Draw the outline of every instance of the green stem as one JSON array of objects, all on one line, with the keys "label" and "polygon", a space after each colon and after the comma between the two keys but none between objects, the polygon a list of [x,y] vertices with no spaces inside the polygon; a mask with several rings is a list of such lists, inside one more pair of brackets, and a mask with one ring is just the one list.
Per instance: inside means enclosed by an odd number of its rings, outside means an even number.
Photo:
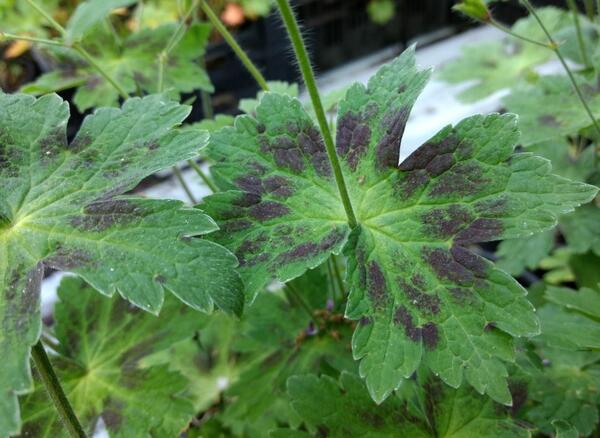
[{"label": "green stem", "polygon": [[354,228],[358,225],[347,189],[332,137],[320,97],[312,68],[305,45],[300,32],[299,27],[288,0],[277,0],[279,10],[287,30],[299,64],[304,80],[305,84],[310,96],[324,140],[329,160],[333,169],[335,178],[341,198],[347,216],[349,227]]},{"label": "green stem", "polygon": [[586,49],[585,44],[582,33],[581,28],[579,16],[579,11],[575,2],[575,0],[567,0],[568,5],[572,13],[579,47],[581,53],[582,59],[586,67],[590,69],[591,65]]},{"label": "green stem", "polygon": [[188,164],[192,167],[200,177],[208,188],[214,193],[218,192],[219,190],[217,186],[214,183],[204,172],[198,164],[193,160],[188,160]]},{"label": "green stem", "polygon": [[0,37],[9,40],[21,40],[30,42],[35,43],[58,46],[64,46],[64,43],[61,41],[47,39],[41,38],[31,37],[22,35],[18,35],[2,32],[0,32]]},{"label": "green stem", "polygon": [[336,280],[340,290],[341,295],[342,299],[345,295],[345,286],[340,272],[338,263],[337,258],[337,256],[333,255],[331,257],[334,272]]},{"label": "green stem", "polygon": [[331,294],[330,297],[335,306],[336,301],[337,303],[338,297],[342,294],[340,293],[342,292],[338,293],[338,288],[336,284],[335,275],[333,271],[332,262],[331,256],[327,261],[327,270],[328,274],[329,286],[331,290]]},{"label": "green stem", "polygon": [[231,33],[227,29],[220,20],[205,0],[201,0],[201,5],[202,11],[205,13],[209,20],[225,40],[258,84],[264,91],[268,91],[269,87],[266,80],[262,74],[250,59],[244,50],[239,45]]},{"label": "green stem", "polygon": [[48,13],[42,8],[33,0],[26,0],[32,8],[33,8],[49,22],[53,28],[59,32],[63,37],[66,35],[66,30]]},{"label": "green stem", "polygon": [[[112,85],[116,89],[123,99],[127,99],[129,96],[127,92],[105,71],[103,67],[99,65],[87,51],[81,46],[79,42],[75,42],[70,47],[76,51]],[[66,30],[45,11],[32,0],[26,0],[32,7],[50,23],[50,25],[64,37],[66,34]]]},{"label": "green stem", "polygon": [[[205,90],[201,90],[201,102],[204,118],[212,119],[214,116],[214,110],[211,98],[210,93]],[[206,64],[204,56],[200,60],[200,64],[206,72]]]},{"label": "green stem", "polygon": [[70,436],[79,438],[86,437],[85,433],[64,392],[54,371],[48,356],[40,340],[32,347],[32,358],[38,373],[62,421]]},{"label": "green stem", "polygon": [[[561,53],[554,39],[531,4],[529,0],[521,0],[522,2],[529,12],[536,20],[546,36],[553,51],[555,52],[568,76],[584,108],[592,122],[598,135],[599,142],[600,140],[600,126],[597,121],[587,103],[580,88],[577,83],[575,78],[572,72]],[[594,161],[597,165],[598,155],[596,150]]]},{"label": "green stem", "polygon": [[594,20],[594,8],[593,1],[591,0],[584,0],[584,5],[586,13],[591,22],[592,21]]},{"label": "green stem", "polygon": [[516,38],[530,43],[536,45],[546,48],[550,48],[550,46],[546,43],[535,40],[513,32],[510,28],[505,26],[501,23],[492,18],[486,22],[505,33],[510,35]]},{"label": "green stem", "polygon": [[292,305],[292,301],[294,301],[302,307],[302,308],[307,314],[315,325],[316,328],[318,328],[318,323],[315,318],[311,309],[308,305],[303,299],[301,295],[298,290],[289,283],[284,284],[284,293]]},{"label": "green stem", "polygon": [[97,63],[95,59],[78,43],[73,43],[72,48],[80,54],[101,76],[115,88],[121,97],[126,101],[129,97],[128,93],[112,78],[112,77],[101,65]]},{"label": "green stem", "polygon": [[173,173],[180,184],[186,193],[189,199],[192,204],[196,204],[197,202],[187,183],[186,183],[181,172],[177,166],[173,166],[172,169]]}]

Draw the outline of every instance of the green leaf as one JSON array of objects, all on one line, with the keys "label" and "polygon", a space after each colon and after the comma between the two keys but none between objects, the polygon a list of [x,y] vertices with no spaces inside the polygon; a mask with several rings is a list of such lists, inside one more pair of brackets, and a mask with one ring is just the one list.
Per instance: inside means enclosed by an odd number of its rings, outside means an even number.
[{"label": "green leaf", "polygon": [[519,275],[526,269],[535,269],[543,258],[548,256],[554,245],[554,231],[547,231],[530,236],[518,239],[511,239],[502,241],[499,246],[496,254],[500,258],[497,262],[497,266],[512,275]]},{"label": "green leaf", "polygon": [[367,13],[369,14],[369,18],[375,23],[379,25],[384,25],[391,21],[395,15],[396,11],[395,4],[393,0],[371,0],[367,6]]},{"label": "green leaf", "polygon": [[[295,83],[290,83],[282,81],[268,81],[269,91],[293,97],[298,97],[299,94],[298,89],[298,85]],[[239,105],[239,109],[246,114],[254,115],[259,104],[265,93],[264,91],[258,91],[256,98],[245,98],[240,100]]]},{"label": "green leaf", "polygon": [[[472,45],[468,45],[463,48],[461,57],[446,64],[440,72],[439,78],[452,84],[457,84],[469,81],[476,81],[459,93],[458,98],[464,102],[472,102],[485,98],[502,89],[513,87],[516,83],[538,77],[534,69],[548,61],[552,58],[553,54],[551,50],[508,36],[503,41],[488,41]],[[551,7],[537,9],[538,15],[552,34],[572,24],[572,17],[562,9]],[[531,16],[518,20],[512,28],[514,33],[542,42],[546,41],[546,37],[534,17]]]},{"label": "green leaf", "polygon": [[541,354],[544,360],[545,365],[542,370],[533,372],[527,387],[528,401],[533,406],[526,408],[525,419],[535,424],[540,431],[549,435],[553,432],[553,422],[557,420],[566,421],[575,427],[581,436],[590,435],[598,423],[599,418],[598,407],[600,400],[600,355],[595,353],[561,350],[544,347]]},{"label": "green leaf", "polygon": [[572,272],[574,277],[573,279],[579,288],[590,288],[600,290],[600,271],[597,266],[600,266],[600,256],[599,256],[592,252],[581,254],[571,254],[568,260],[568,267]]},{"label": "green leaf", "polygon": [[491,17],[490,11],[488,9],[486,3],[482,0],[464,0],[459,3],[453,6],[453,9],[462,13],[473,19],[483,22],[490,21]]},{"label": "green leaf", "polygon": [[560,228],[570,248],[576,253],[585,253],[591,250],[596,254],[600,256],[600,207],[592,203],[577,209],[572,213],[565,215],[560,218]]},{"label": "green leaf", "polygon": [[577,429],[570,424],[564,421],[560,420],[556,420],[552,422],[555,430],[555,438],[578,438],[579,436]]},{"label": "green leaf", "polygon": [[[575,134],[592,125],[590,118],[574,90],[568,77],[560,75],[549,75],[541,77],[536,81],[530,84],[522,84],[514,89],[508,96],[503,99],[503,103],[507,110],[520,115],[520,124],[522,131],[522,144],[526,146],[531,144]],[[596,78],[588,79],[580,75],[576,75],[576,79],[592,112],[596,118],[600,117],[600,91]]]},{"label": "green leaf", "polygon": [[549,301],[564,307],[570,310],[575,310],[584,314],[592,318],[600,319],[600,292],[589,288],[583,288],[578,291],[573,290],[568,288],[548,286],[546,290],[546,297]]},{"label": "green leaf", "polygon": [[[124,39],[122,48],[118,46],[110,34],[98,29],[84,40],[84,45],[97,62],[102,65],[109,75],[129,94],[137,93],[139,89],[149,93],[157,92],[158,76],[158,55],[166,46],[177,25],[173,22],[154,29],[144,29],[131,35]],[[53,92],[84,82],[77,89],[73,99],[78,109],[82,112],[92,107],[117,105],[120,97],[116,89],[83,59],[73,51],[61,49],[51,51],[57,61],[58,70],[42,75],[34,82],[23,87],[21,91],[36,94]],[[172,89],[179,93],[188,93],[198,89],[214,91],[208,75],[197,61],[204,53],[211,27],[207,24],[197,23],[191,26],[170,54],[164,68],[164,90]]]},{"label": "green leaf", "polygon": [[350,233],[320,135],[297,100],[268,92],[258,107],[256,119],[248,116],[237,117],[234,128],[225,128],[212,136],[207,153],[217,162],[212,168],[215,179],[228,191],[205,198],[205,210],[220,223],[221,231],[210,236],[236,253],[241,263],[240,271],[252,296],[274,278],[287,282],[345,247],[351,289],[345,316],[360,321],[353,338],[353,352],[373,398],[380,403],[423,363],[454,388],[465,381],[502,403],[511,403],[505,379],[507,374],[503,361],[512,359],[511,337],[537,335],[538,323],[524,290],[515,280],[466,248],[472,243],[528,236],[554,227],[558,215],[592,199],[598,189],[550,174],[550,162],[530,154],[512,154],[518,139],[515,115],[475,116],[442,130],[399,165],[399,146],[410,109],[430,75],[415,68],[414,50],[410,50],[379,70],[366,87],[355,83],[339,106],[337,146],[350,195],[360,225]]},{"label": "green leaf", "polygon": [[79,4],[67,23],[66,30],[66,39],[70,41],[78,40],[98,23],[102,22],[112,10],[123,7],[126,7],[136,3],[136,0],[88,0]]},{"label": "green leaf", "polygon": [[0,371],[0,434],[19,430],[16,395],[28,392],[31,387],[28,362],[30,346],[36,342],[40,334],[39,287],[44,267],[77,273],[105,295],[111,296],[117,291],[137,306],[157,314],[163,302],[165,288],[187,304],[197,309],[208,311],[215,305],[228,312],[241,313],[243,302],[240,280],[234,270],[236,259],[225,249],[209,241],[192,237],[210,232],[218,228],[212,220],[197,209],[187,208],[179,202],[119,196],[135,187],[144,177],[184,159],[193,158],[207,137],[203,131],[180,133],[173,129],[189,114],[189,108],[167,101],[159,95],[127,100],[122,109],[102,108],[86,118],[74,140],[68,144],[66,134],[69,112],[67,104],[54,94],[37,99],[23,94],[0,94],[0,299],[0,352],[5,361]]},{"label": "green leaf", "polygon": [[[425,404],[428,408],[428,418],[419,419],[407,413],[405,403],[397,397],[392,397],[377,407],[370,399],[363,382],[355,375],[343,372],[339,383],[327,376],[319,377],[314,375],[294,376],[288,380],[288,391],[293,408],[298,412],[311,432],[310,436],[344,437],[348,436],[365,437],[387,437],[392,436],[425,437],[525,437],[529,436],[528,431],[514,423],[502,409],[498,409],[491,400],[482,398],[469,389],[452,389],[432,379],[425,386]],[[272,434],[272,436],[287,436],[284,434]]]},{"label": "green leaf", "polygon": [[[2,0],[0,3],[0,23],[2,23],[2,31],[15,34],[25,34],[37,37],[49,37],[48,27],[48,23],[45,17],[35,11],[29,3],[18,0]],[[56,11],[61,0],[40,0],[36,2],[47,11]],[[67,14],[72,9],[72,5],[61,5]]]},{"label": "green leaf", "polygon": [[[55,309],[55,334],[58,344],[55,355],[50,355],[53,366],[77,415],[91,437],[98,419],[102,418],[110,436],[132,437],[153,434],[159,436],[176,436],[187,424],[195,412],[191,403],[180,395],[186,387],[186,380],[178,374],[168,371],[166,366],[142,368],[139,363],[147,356],[189,336],[203,325],[203,320],[196,312],[170,297],[166,300],[160,317],[143,312],[119,297],[106,298],[99,295],[81,279],[64,278],[59,289],[59,300]],[[22,436],[49,437],[68,436],[42,383],[36,379],[35,392],[22,398],[23,418]]]},{"label": "green leaf", "polygon": [[571,312],[561,307],[549,304],[544,306],[538,310],[538,314],[541,321],[543,338],[549,346],[563,349],[580,350],[600,350],[600,323],[592,318],[589,318],[577,312]]},{"label": "green leaf", "polygon": [[336,372],[356,369],[350,353],[351,326],[342,320],[341,315],[326,314],[321,326],[311,328],[309,316],[300,307],[293,307],[277,295],[270,293],[258,295],[255,305],[246,312],[239,329],[237,342],[233,345],[233,350],[244,355],[249,362],[235,383],[226,391],[226,396],[235,401],[224,410],[222,422],[240,435],[263,436],[267,430],[273,429],[279,424],[293,422],[294,416],[285,397],[285,384],[288,378],[295,374],[310,372]]}]

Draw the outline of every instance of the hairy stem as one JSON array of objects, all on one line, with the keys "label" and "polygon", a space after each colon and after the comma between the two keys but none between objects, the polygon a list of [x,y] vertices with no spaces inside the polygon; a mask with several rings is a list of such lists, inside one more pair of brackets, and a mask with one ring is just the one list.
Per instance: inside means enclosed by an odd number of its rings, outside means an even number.
[{"label": "hairy stem", "polygon": [[214,193],[218,192],[219,190],[218,188],[210,178],[204,172],[198,164],[193,160],[188,160],[188,163],[193,170],[197,173],[207,187]]},{"label": "hairy stem", "polygon": [[64,392],[54,371],[48,356],[41,341],[39,341],[32,347],[32,358],[39,375],[64,425],[71,437],[75,437],[79,438],[86,437],[85,433]]},{"label": "hairy stem", "polygon": [[582,59],[584,63],[586,68],[590,68],[591,64],[588,55],[582,33],[580,21],[579,16],[579,11],[577,6],[574,0],[567,0],[568,5],[572,13],[579,47],[581,53]]},{"label": "hairy stem", "polygon": [[265,78],[256,66],[255,66],[246,53],[239,45],[231,33],[230,33],[217,16],[206,1],[202,0],[201,3],[201,8],[209,20],[225,40],[231,48],[247,70],[252,76],[258,84],[264,91],[268,91],[269,87]]},{"label": "hairy stem", "polygon": [[[521,1],[530,13],[536,20],[546,36],[553,50],[557,56],[568,76],[577,95],[593,124],[598,136],[600,142],[600,125],[599,125],[583,95],[582,91],[577,83],[573,73],[566,62],[560,51],[556,42],[530,2],[529,0],[521,0]],[[594,161],[597,165],[598,155],[598,150],[596,150]]]},{"label": "hairy stem", "polygon": [[305,84],[310,96],[324,140],[329,160],[333,169],[335,178],[348,221],[349,226],[354,229],[357,225],[357,222],[347,189],[341,168],[327,120],[316,83],[314,73],[309,58],[297,21],[291,8],[288,0],[277,0],[279,10],[289,35]]}]

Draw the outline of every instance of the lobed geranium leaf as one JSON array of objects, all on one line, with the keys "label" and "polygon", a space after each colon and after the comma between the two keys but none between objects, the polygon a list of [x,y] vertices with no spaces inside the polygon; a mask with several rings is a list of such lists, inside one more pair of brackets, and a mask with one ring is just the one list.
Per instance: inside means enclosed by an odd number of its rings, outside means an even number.
[{"label": "lobed geranium leaf", "polygon": [[[132,94],[141,90],[151,93],[157,91],[158,77],[158,56],[165,48],[177,25],[170,23],[154,29],[144,29],[131,35],[124,39],[122,48],[118,46],[111,35],[97,28],[84,39],[84,45],[88,51],[123,88],[126,92]],[[21,91],[34,94],[43,94],[77,86],[73,101],[80,111],[99,106],[117,106],[120,97],[116,89],[80,56],[71,50],[58,49],[51,52],[57,60],[57,70],[42,75],[35,81],[22,87]],[[188,93],[200,88],[212,92],[213,88],[207,73],[197,61],[204,53],[211,27],[203,23],[194,23],[188,30],[170,54],[164,68],[164,90],[172,89],[179,93]]]},{"label": "lobed geranium leaf", "polygon": [[[427,407],[426,418],[413,417],[408,410],[406,402],[396,397],[392,397],[378,406],[371,401],[363,382],[355,375],[343,371],[339,383],[327,376],[319,377],[314,375],[294,376],[288,380],[288,391],[292,406],[302,418],[311,433],[304,436],[319,436],[342,437],[350,436],[365,437],[383,437],[396,436],[419,437],[529,437],[528,430],[514,423],[502,409],[498,409],[491,400],[482,398],[471,389],[451,389],[432,379],[425,383],[423,402]],[[273,437],[285,437],[287,430],[270,434]]]},{"label": "lobed geranium leaf", "polygon": [[416,70],[413,49],[380,69],[366,87],[355,84],[338,107],[337,146],[350,196],[360,225],[350,235],[321,138],[297,100],[267,93],[257,109],[257,119],[245,115],[237,119],[234,128],[226,128],[212,136],[208,152],[217,161],[212,171],[222,187],[230,191],[208,197],[204,206],[223,228],[211,237],[237,253],[243,276],[252,294],[274,278],[287,282],[344,247],[348,262],[348,278],[351,288],[345,316],[360,321],[353,338],[353,352],[373,399],[380,403],[423,363],[453,387],[459,386],[465,378],[476,389],[505,404],[510,404],[504,360],[512,360],[511,337],[535,335],[540,329],[524,290],[515,280],[466,248],[471,243],[527,236],[554,227],[558,215],[592,199],[598,189],[550,174],[550,162],[530,154],[512,154],[519,137],[515,115],[474,116],[453,127],[446,127],[399,165],[399,144],[411,108],[430,74]]},{"label": "lobed geranium leaf", "polygon": [[66,27],[66,38],[71,41],[81,38],[87,32],[97,24],[104,20],[111,11],[118,8],[130,6],[138,1],[136,0],[89,0],[81,2],[70,17]]},{"label": "lobed geranium leaf", "polygon": [[[190,401],[181,396],[187,382],[180,374],[168,370],[166,366],[142,367],[141,362],[148,356],[190,336],[205,323],[196,312],[170,297],[166,300],[160,318],[141,311],[119,297],[106,298],[99,295],[81,279],[64,278],[59,289],[59,300],[55,310],[55,333],[58,343],[55,355],[50,356],[56,372],[75,411],[87,432],[91,437],[98,420],[102,419],[110,436],[126,437],[151,435],[158,436],[175,436],[185,428],[195,412]],[[22,436],[41,437],[68,436],[41,382],[36,379],[34,393],[23,397],[22,403],[23,415]]]},{"label": "lobed geranium leaf", "polygon": [[[298,98],[299,92],[297,83],[290,83],[282,81],[268,81],[269,90],[276,93]],[[245,98],[240,100],[238,108],[243,112],[250,115],[256,115],[256,109],[265,93],[264,91],[258,91],[256,98]]]},{"label": "lobed geranium leaf", "polygon": [[[488,41],[483,43],[467,45],[463,48],[461,57],[446,64],[440,72],[439,78],[452,84],[456,84],[471,81],[476,82],[459,93],[458,98],[465,102],[473,102],[487,97],[498,91],[514,86],[516,82],[535,79],[537,75],[535,68],[550,60],[554,54],[550,50],[512,37],[507,37],[501,41]],[[553,7],[547,7],[536,10],[545,25],[552,34],[572,25],[572,19],[565,10]],[[546,36],[533,16],[528,16],[517,21],[511,29],[515,33],[541,42],[546,41]]]},{"label": "lobed geranium leaf", "polygon": [[553,430],[552,423],[557,420],[567,421],[577,429],[579,436],[587,436],[591,434],[598,424],[599,418],[598,406],[600,402],[600,354],[596,352],[587,352],[559,349],[549,347],[542,338],[535,341],[541,346],[540,355],[543,360],[544,366],[539,370],[531,369],[526,391],[528,401],[525,407],[524,419],[536,425],[541,432],[550,435]]},{"label": "lobed geranium leaf", "polygon": [[185,207],[179,202],[118,196],[124,192],[133,189],[144,177],[184,159],[193,158],[207,138],[203,131],[181,133],[174,129],[189,113],[189,108],[167,101],[159,95],[127,100],[122,109],[102,108],[86,118],[74,140],[67,143],[66,129],[69,113],[68,105],[54,94],[37,99],[23,94],[0,94],[0,322],[0,352],[5,361],[0,371],[0,434],[19,430],[19,420],[16,395],[29,391],[31,384],[28,362],[30,346],[37,341],[40,332],[39,285],[45,267],[73,272],[84,278],[95,288],[109,297],[117,291],[131,302],[146,310],[157,313],[163,302],[165,288],[196,309],[210,311],[215,304],[227,312],[240,313],[243,303],[240,280],[234,269],[237,260],[224,247],[192,236],[209,233],[217,228],[215,222],[198,210]]},{"label": "lobed geranium leaf", "polygon": [[551,230],[540,233],[531,236],[517,239],[511,239],[502,241],[498,247],[497,255],[499,258],[497,262],[497,266],[512,275],[516,276],[522,273],[526,269],[533,269],[537,267],[541,260],[549,255],[554,245],[554,232]]},{"label": "lobed geranium leaf", "polygon": [[571,310],[575,310],[584,314],[592,318],[600,319],[600,293],[599,291],[587,288],[583,288],[577,291],[568,288],[548,286],[546,290],[546,297],[549,301],[567,308]]},{"label": "lobed geranium leaf", "polygon": [[[524,146],[579,133],[583,129],[591,126],[592,122],[577,96],[569,79],[563,75],[551,75],[542,77],[530,84],[522,84],[514,88],[512,92],[502,100],[508,111],[516,113],[520,116],[520,126],[523,134],[521,141]],[[591,79],[576,74],[576,79],[592,112],[597,119],[600,115],[600,90],[597,76]]]},{"label": "lobed geranium leaf", "polygon": [[560,218],[560,228],[570,248],[577,253],[585,253],[591,250],[596,254],[600,256],[600,207],[592,203],[590,203]]}]

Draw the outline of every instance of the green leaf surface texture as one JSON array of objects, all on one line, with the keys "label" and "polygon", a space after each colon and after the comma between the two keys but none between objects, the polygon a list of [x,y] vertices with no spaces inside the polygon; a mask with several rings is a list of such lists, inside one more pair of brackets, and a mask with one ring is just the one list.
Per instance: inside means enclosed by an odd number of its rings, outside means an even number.
[{"label": "green leaf surface texture", "polygon": [[[444,65],[439,74],[440,79],[452,84],[459,84],[469,81],[475,81],[468,85],[458,95],[459,100],[469,103],[484,99],[496,92],[514,86],[516,82],[527,82],[538,77],[534,69],[552,59],[553,55],[551,50],[515,38],[507,35],[502,41],[487,41],[480,43],[466,45],[462,50],[462,56]],[[572,25],[572,19],[567,11],[553,7],[538,8],[537,13],[547,28],[553,34]],[[513,33],[542,42],[547,41],[546,36],[533,16],[528,16],[517,21],[512,28]]]},{"label": "green leaf surface texture", "polygon": [[176,201],[148,199],[119,195],[132,189],[146,176],[186,158],[193,158],[207,139],[204,131],[182,133],[173,129],[189,114],[189,108],[167,101],[160,95],[129,99],[121,108],[101,108],[86,118],[73,141],[67,142],[66,127],[69,116],[68,106],[56,94],[38,98],[22,94],[0,95],[0,304],[0,353],[4,359],[0,374],[0,433],[18,431],[19,423],[16,395],[30,391],[29,351],[40,335],[39,289],[44,267],[76,273],[105,295],[111,296],[117,291],[133,304],[154,313],[159,313],[166,289],[195,309],[209,311],[216,305],[227,312],[240,313],[243,305],[242,285],[235,270],[236,260],[230,252],[215,243],[193,237],[214,231],[217,227],[213,220],[197,209],[189,208]]},{"label": "green leaf surface texture", "polygon": [[[191,336],[204,322],[195,311],[170,297],[166,300],[160,317],[144,312],[117,296],[110,298],[99,295],[80,278],[64,278],[59,289],[59,300],[55,313],[55,335],[58,342],[57,354],[51,355],[55,370],[76,413],[90,437],[98,420],[102,419],[110,437],[155,436],[177,436],[195,414],[192,403],[181,395],[188,382],[178,373],[169,371],[167,365],[143,368],[140,363],[149,355]],[[68,436],[42,383],[36,379],[34,393],[23,397],[23,427],[21,437],[51,437]]]},{"label": "green leaf surface texture", "polygon": [[519,137],[515,115],[473,116],[442,130],[398,165],[400,143],[411,107],[428,80],[429,71],[420,71],[416,67],[412,48],[378,71],[367,86],[354,84],[339,105],[336,143],[350,197],[360,226],[350,231],[319,131],[296,99],[267,92],[256,110],[256,117],[239,116],[233,126],[212,134],[207,152],[215,162],[211,172],[224,192],[207,197],[202,206],[222,227],[211,237],[237,254],[250,299],[274,279],[288,281],[343,250],[348,260],[347,279],[351,287],[345,316],[359,322],[353,337],[353,352],[374,401],[381,402],[423,363],[453,388],[465,382],[503,404],[511,404],[504,362],[513,360],[512,337],[536,335],[540,329],[531,304],[526,300],[524,289],[511,277],[468,249],[472,243],[522,237],[554,227],[558,215],[592,199],[598,189],[551,174],[550,161],[527,153],[512,153]]},{"label": "green leaf surface texture", "polygon": [[[439,380],[432,380],[426,383],[423,393],[424,404],[427,408],[424,418],[413,417],[408,410],[406,402],[397,397],[392,397],[378,406],[370,399],[361,379],[356,375],[344,372],[340,377],[339,382],[327,376],[304,375],[291,377],[288,381],[288,391],[292,405],[312,432],[305,436],[358,437],[461,437],[467,438],[478,437],[529,437],[529,431],[513,422],[502,408],[498,409],[490,399],[483,398],[470,389],[463,388],[456,390],[443,385]],[[287,435],[283,431],[271,434],[271,437],[283,437]]]},{"label": "green leaf surface texture", "polygon": [[[150,93],[157,92],[159,68],[158,63],[159,54],[164,50],[177,25],[169,22],[154,29],[145,28],[125,38],[121,48],[116,43],[112,35],[101,28],[96,28],[85,37],[82,44],[90,54],[127,93],[134,94],[141,90]],[[117,106],[120,97],[117,90],[87,62],[72,50],[60,48],[49,52],[56,59],[57,69],[42,75],[35,81],[24,86],[21,91],[38,95],[74,87],[78,87],[72,100],[81,112],[91,108],[102,106]],[[212,91],[213,87],[205,70],[197,61],[204,54],[211,28],[207,23],[197,23],[192,25],[171,52],[164,66],[164,90],[173,90],[179,93],[189,93],[198,89]]]}]

